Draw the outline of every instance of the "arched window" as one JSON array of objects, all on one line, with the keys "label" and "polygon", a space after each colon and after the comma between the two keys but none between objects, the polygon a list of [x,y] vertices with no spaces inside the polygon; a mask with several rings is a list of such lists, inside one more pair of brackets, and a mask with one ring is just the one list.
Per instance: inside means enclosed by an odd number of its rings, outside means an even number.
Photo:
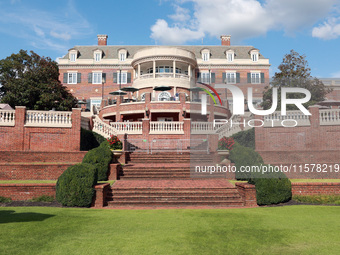
[{"label": "arched window", "polygon": [[141,100],[141,101],[145,101],[145,93],[141,94],[141,98],[140,96]]},{"label": "arched window", "polygon": [[165,91],[161,92],[158,96],[158,101],[170,101],[171,94],[168,92]]}]

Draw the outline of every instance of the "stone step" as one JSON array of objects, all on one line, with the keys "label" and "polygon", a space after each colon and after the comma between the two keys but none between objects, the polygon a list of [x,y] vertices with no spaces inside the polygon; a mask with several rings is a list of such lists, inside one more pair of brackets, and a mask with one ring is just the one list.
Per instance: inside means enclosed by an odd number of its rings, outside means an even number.
[{"label": "stone step", "polygon": [[116,196],[113,197],[113,201],[117,201],[118,202],[123,201],[123,202],[127,201],[127,202],[132,200],[133,201],[189,201],[187,200],[194,201],[198,200],[201,201],[215,201],[213,202],[220,201],[235,201],[235,200],[239,201],[241,197],[237,196],[216,196],[212,197],[204,196],[189,196],[191,197],[185,196],[160,196],[155,195],[151,196],[132,196],[128,197]]},{"label": "stone step", "polygon": [[157,206],[182,206],[186,205],[193,206],[217,206],[236,207],[240,207],[244,206],[244,205],[243,201],[239,200],[231,201],[204,201],[200,200],[172,201],[144,201],[132,200],[130,201],[108,201],[108,205],[109,207],[122,206],[150,206],[148,207]]},{"label": "stone step", "polygon": [[204,195],[211,196],[215,196],[226,195],[224,196],[234,195],[239,196],[239,193],[234,189],[227,189],[223,190],[218,190],[216,191],[212,190],[200,191],[196,191],[190,190],[192,191],[171,190],[159,190],[155,191],[141,190],[124,190],[126,191],[118,190],[114,190],[114,192],[111,191],[107,193],[107,196],[112,197],[114,193],[114,196],[136,196],[134,195],[147,196],[154,195],[154,194],[167,196],[169,195],[173,196],[177,195],[186,196],[200,196]]}]

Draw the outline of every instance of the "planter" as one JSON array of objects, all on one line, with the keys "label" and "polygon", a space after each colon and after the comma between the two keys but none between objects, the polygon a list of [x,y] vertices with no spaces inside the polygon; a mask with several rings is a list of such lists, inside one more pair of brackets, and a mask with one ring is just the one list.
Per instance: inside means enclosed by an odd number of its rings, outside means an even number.
[{"label": "planter", "polygon": [[217,150],[218,155],[225,156],[229,156],[229,150]]},{"label": "planter", "polygon": [[117,163],[119,158],[122,156],[124,152],[121,150],[115,150],[111,149],[111,151],[113,154],[113,163]]}]

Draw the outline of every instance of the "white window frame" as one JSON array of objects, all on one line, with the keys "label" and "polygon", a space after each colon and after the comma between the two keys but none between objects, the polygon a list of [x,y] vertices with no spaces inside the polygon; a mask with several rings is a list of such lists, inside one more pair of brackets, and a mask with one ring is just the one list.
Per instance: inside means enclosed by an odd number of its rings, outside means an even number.
[{"label": "white window frame", "polygon": [[70,60],[71,62],[75,62],[77,58],[77,54],[75,53],[70,53]]},{"label": "white window frame", "polygon": [[79,73],[75,72],[68,72],[67,75],[67,84],[77,84],[77,74]]},{"label": "white window frame", "polygon": [[202,55],[202,60],[205,61],[209,61],[210,57],[210,53],[208,52],[203,52]]},{"label": "white window frame", "polygon": [[210,72],[201,72],[201,82],[204,83],[209,84],[210,82],[211,77]]},{"label": "white window frame", "polygon": [[102,72],[93,72],[92,75],[92,84],[102,84]]},{"label": "white window frame", "polygon": [[[158,101],[170,101],[171,95],[170,93],[166,91],[163,91],[159,93],[158,96]],[[160,100],[163,98],[167,98],[169,100]]]},{"label": "white window frame", "polygon": [[227,51],[226,54],[226,58],[228,62],[233,62],[234,60],[234,52],[232,51]]},{"label": "white window frame", "polygon": [[251,58],[253,62],[257,62],[259,58],[259,53],[258,52],[255,52],[251,53]]},{"label": "white window frame", "polygon": [[[118,70],[117,75],[117,84],[127,84],[127,72],[119,72]],[[122,76],[122,82],[120,79],[121,77],[119,76]]]},{"label": "white window frame", "polygon": [[119,55],[119,60],[121,61],[125,61],[126,59],[126,53],[122,52],[120,52]]},{"label": "white window frame", "polygon": [[236,84],[236,72],[226,72],[226,83],[229,84]]},{"label": "white window frame", "polygon": [[94,58],[96,62],[102,61],[101,60],[101,55],[103,55],[99,52],[95,52],[97,53],[94,53]]},{"label": "white window frame", "polygon": [[261,82],[261,73],[259,72],[252,72],[250,73],[251,77],[251,84],[260,84]]}]

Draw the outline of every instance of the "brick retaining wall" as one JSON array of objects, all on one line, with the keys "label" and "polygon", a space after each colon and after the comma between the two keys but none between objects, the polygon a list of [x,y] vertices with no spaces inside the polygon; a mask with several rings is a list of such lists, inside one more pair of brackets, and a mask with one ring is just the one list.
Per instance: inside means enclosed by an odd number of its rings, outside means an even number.
[{"label": "brick retaining wall", "polygon": [[44,195],[51,196],[55,197],[55,188],[56,184],[54,183],[44,183],[38,184],[34,183],[30,183],[28,184],[0,184],[0,196],[10,198],[15,201],[28,200]]},{"label": "brick retaining wall", "polygon": [[305,195],[303,196],[310,195],[322,195],[320,194],[327,195],[340,195],[340,183],[316,183],[318,182],[312,183],[306,182],[303,182],[299,183],[292,183],[292,194],[295,195]]}]

